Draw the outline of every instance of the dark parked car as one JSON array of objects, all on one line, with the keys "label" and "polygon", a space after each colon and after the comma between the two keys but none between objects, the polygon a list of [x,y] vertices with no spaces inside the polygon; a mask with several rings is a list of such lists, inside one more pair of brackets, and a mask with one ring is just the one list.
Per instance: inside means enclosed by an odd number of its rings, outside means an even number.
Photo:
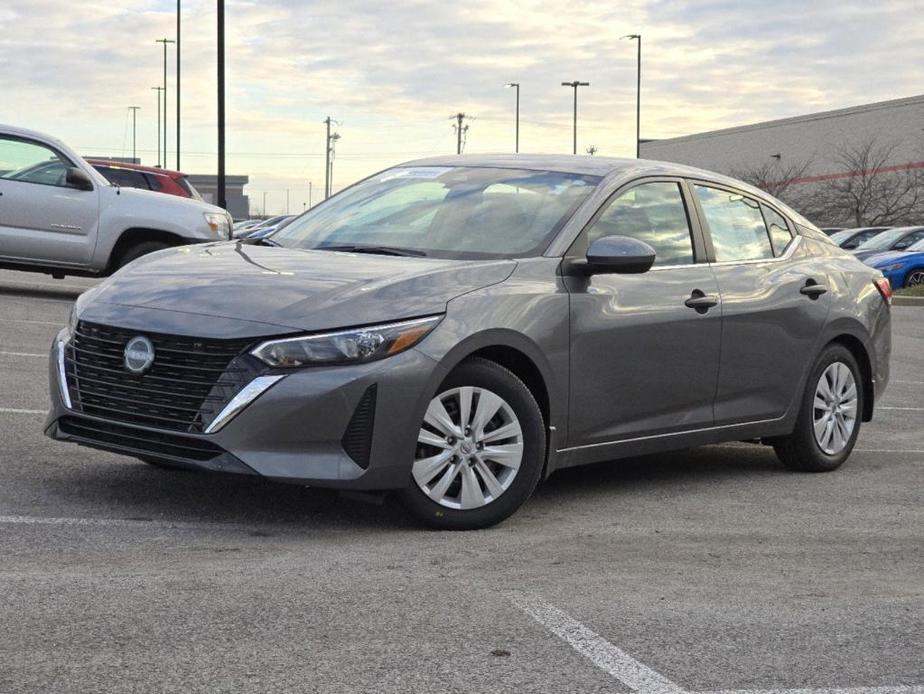
[{"label": "dark parked car", "polygon": [[727,177],[672,164],[596,157],[468,156],[423,160],[380,172],[319,205],[268,238],[168,250],[140,259],[79,298],[68,326],[56,337],[51,354],[52,406],[45,428],[50,437],[137,457],[156,466],[199,468],[351,490],[397,490],[412,513],[435,526],[452,529],[486,527],[514,513],[541,480],[560,468],[723,441],[760,439],[794,471],[832,471],[846,460],[889,377],[891,295],[887,279],[833,244],[805,219],[763,192]]},{"label": "dark parked car", "polygon": [[866,227],[846,229],[835,232],[830,235],[831,240],[845,250],[851,250],[855,249],[864,243],[891,228],[889,227],[879,226],[881,227]]},{"label": "dark parked car", "polygon": [[924,238],[924,226],[909,226],[890,229],[875,236],[852,251],[857,258],[863,260],[873,255],[892,250],[900,251],[908,248]]}]

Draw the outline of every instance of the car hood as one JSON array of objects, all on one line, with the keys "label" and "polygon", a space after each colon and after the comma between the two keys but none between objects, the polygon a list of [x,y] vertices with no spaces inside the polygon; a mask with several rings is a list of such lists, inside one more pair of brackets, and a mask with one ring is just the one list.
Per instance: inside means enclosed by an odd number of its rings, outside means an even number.
[{"label": "car hood", "polygon": [[157,191],[147,190],[136,188],[111,186],[115,194],[128,202],[144,203],[158,206],[162,209],[166,207],[172,207],[193,212],[227,214],[223,208],[211,204],[194,198],[162,193]]},{"label": "car hood", "polygon": [[212,334],[208,317],[215,317],[217,325],[231,320],[248,324],[255,333],[325,330],[442,313],[450,300],[462,294],[505,280],[517,265],[513,260],[469,261],[288,249],[231,242],[172,248],[140,258],[109,278],[81,302],[81,319],[121,313],[102,306],[121,306],[194,315],[201,318],[170,322],[190,325],[189,333]]},{"label": "car hood", "polygon": [[869,258],[873,256],[877,256],[895,252],[888,250],[867,250],[865,251],[853,250],[849,252],[851,252],[856,258],[865,262]]},{"label": "car hood", "polygon": [[916,255],[915,252],[901,251],[882,251],[868,256],[862,260],[867,264],[874,267],[879,267],[901,261],[909,260]]}]

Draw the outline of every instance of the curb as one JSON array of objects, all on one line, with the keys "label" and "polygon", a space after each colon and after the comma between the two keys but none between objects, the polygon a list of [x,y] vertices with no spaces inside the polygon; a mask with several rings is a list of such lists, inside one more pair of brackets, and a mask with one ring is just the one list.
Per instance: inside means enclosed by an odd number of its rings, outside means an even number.
[{"label": "curb", "polygon": [[892,300],[893,306],[907,306],[924,307],[924,297],[919,297],[895,295]]}]

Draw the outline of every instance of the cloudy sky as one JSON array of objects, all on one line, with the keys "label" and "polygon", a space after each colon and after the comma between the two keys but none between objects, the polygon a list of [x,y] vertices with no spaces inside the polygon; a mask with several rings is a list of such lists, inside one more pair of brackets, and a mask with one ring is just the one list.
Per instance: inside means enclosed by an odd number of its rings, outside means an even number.
[{"label": "cloudy sky", "polygon": [[[472,115],[466,152],[512,151],[514,91],[502,87],[507,82],[521,82],[521,152],[571,152],[571,91],[559,83],[577,78],[592,83],[579,96],[579,149],[594,145],[602,155],[634,154],[635,43],[618,39],[627,32],[643,34],[642,137],[660,138],[916,94],[924,90],[924,6],[920,0],[811,0],[621,0],[617,2],[570,0],[455,0],[227,0],[228,172],[252,177],[248,191],[258,212],[266,190],[268,212],[283,212],[288,187],[293,212],[302,208],[310,179],[318,192],[323,184],[324,118],[329,115],[339,122],[334,189],[385,166],[415,157],[454,152],[455,138],[449,116],[459,110]],[[145,164],[156,161],[156,94],[151,88],[162,80],[162,48],[154,39],[174,36],[176,3],[168,0],[3,0],[0,9],[0,121],[54,133],[85,154],[131,154],[130,105],[139,105],[138,148]],[[193,173],[215,172],[215,1],[183,0],[183,170]],[[174,55],[169,64],[170,132],[174,132]],[[175,138],[170,135],[168,164],[175,164]]]}]

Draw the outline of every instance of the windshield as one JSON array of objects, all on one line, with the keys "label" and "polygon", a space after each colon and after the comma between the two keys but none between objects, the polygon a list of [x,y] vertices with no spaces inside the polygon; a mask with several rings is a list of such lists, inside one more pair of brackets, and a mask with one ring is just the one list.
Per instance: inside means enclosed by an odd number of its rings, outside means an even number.
[{"label": "windshield", "polygon": [[920,251],[924,251],[924,239],[921,239],[908,247],[907,251],[913,251],[917,252]]},{"label": "windshield", "polygon": [[449,258],[489,258],[526,257],[540,254],[578,205],[584,201],[599,181],[599,177],[557,172],[492,168],[452,167],[400,167],[389,170],[363,181],[294,220],[272,237],[273,241],[287,248],[343,250],[385,248],[405,251],[409,254]]},{"label": "windshield", "polygon": [[909,233],[909,229],[894,229],[892,230],[883,232],[868,240],[859,246],[856,250],[860,251],[873,250],[888,250],[893,244],[904,236]]},{"label": "windshield", "polygon": [[843,231],[839,231],[831,234],[829,237],[832,241],[839,245],[841,243],[845,241],[852,236],[856,232],[853,230],[845,230]]}]

